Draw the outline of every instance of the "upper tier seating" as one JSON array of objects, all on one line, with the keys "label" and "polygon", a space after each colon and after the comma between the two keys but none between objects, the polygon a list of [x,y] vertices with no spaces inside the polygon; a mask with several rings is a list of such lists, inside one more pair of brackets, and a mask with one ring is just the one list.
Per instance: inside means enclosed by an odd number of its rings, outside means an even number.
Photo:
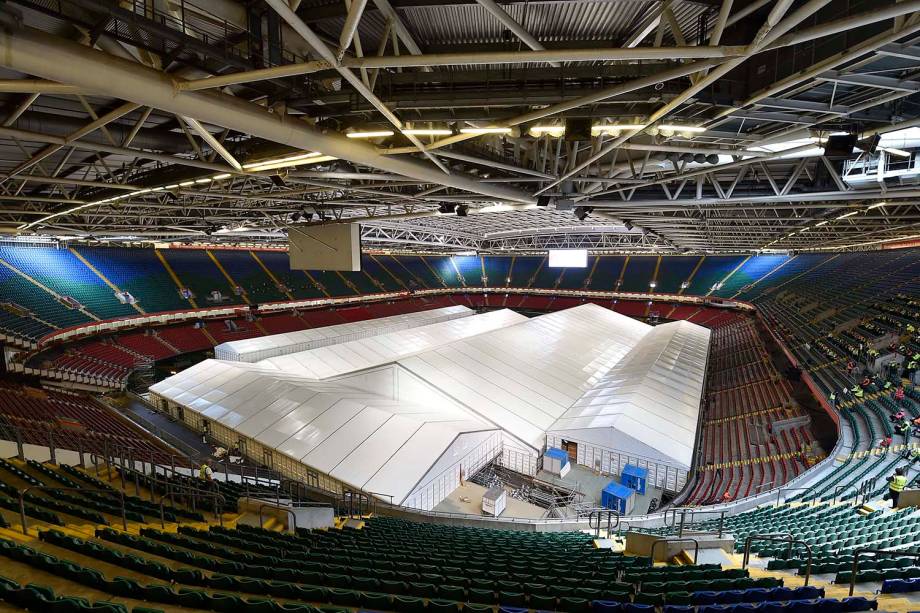
[{"label": "upper tier seating", "polygon": [[[214,306],[222,304],[243,304],[243,296],[237,294],[229,282],[205,250],[179,249],[168,249],[160,251],[169,266],[179,279],[185,288],[189,289],[193,294],[195,302],[199,307]],[[210,301],[213,291],[219,292],[221,296],[221,302]]]},{"label": "upper tier seating", "polygon": [[81,246],[74,249],[118,287],[134,296],[142,310],[150,313],[186,309],[190,308],[189,302],[181,297],[175,284],[152,249],[131,248],[85,247]]},{"label": "upper tier seating", "polygon": [[[834,305],[873,300],[916,277],[917,249],[874,254],[809,254],[789,256],[590,256],[586,268],[555,269],[548,267],[546,256],[413,256],[363,255],[363,271],[351,272],[291,270],[286,252],[277,251],[166,249],[156,251],[152,249],[78,246],[71,249],[2,245],[0,253],[0,287],[5,287],[4,297],[27,312],[16,312],[16,307],[0,308],[0,332],[33,340],[55,329],[101,319],[190,308],[193,304],[180,295],[180,287],[192,290],[197,307],[213,306],[208,296],[215,289],[223,296],[222,304],[241,304],[296,299],[348,296],[389,291],[475,287],[498,287],[674,293],[765,301],[766,310],[786,310],[786,317],[803,322],[813,318],[820,329],[840,325],[860,314],[860,308],[835,309]],[[819,301],[801,294],[814,286],[814,279],[835,283]],[[45,285],[52,292],[75,299],[87,312],[65,306],[27,277]],[[108,283],[136,298],[136,306],[121,303]],[[854,268],[855,257],[868,258]],[[64,270],[66,275],[49,273]]]},{"label": "upper tier seating", "polygon": [[[722,281],[744,260],[744,256],[705,256],[696,272],[693,276],[688,287],[684,290],[683,295],[707,295],[713,291],[716,284]],[[724,295],[717,291],[715,295]]]},{"label": "upper tier seating", "polygon": [[56,249],[41,247],[31,247],[0,245],[0,258],[19,271],[54,291],[57,295],[74,299],[90,313],[101,319],[107,319],[134,315],[138,312],[130,304],[124,304],[117,299],[114,292],[99,276],[68,249]]},{"label": "upper tier seating", "polygon": [[252,302],[257,303],[287,300],[288,298],[266,272],[250,251],[246,250],[229,250],[217,249],[210,252],[236,285],[241,286],[246,292],[247,298]]}]

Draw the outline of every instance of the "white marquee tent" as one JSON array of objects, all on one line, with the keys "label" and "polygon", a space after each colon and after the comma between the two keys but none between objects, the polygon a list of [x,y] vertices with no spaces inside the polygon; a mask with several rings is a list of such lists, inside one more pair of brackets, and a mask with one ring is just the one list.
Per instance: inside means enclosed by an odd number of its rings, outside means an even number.
[{"label": "white marquee tent", "polygon": [[215,346],[215,356],[219,359],[254,363],[272,357],[289,354],[348,341],[429,324],[474,315],[474,311],[463,305],[446,307],[361,321],[308,329],[286,333],[227,342]]},{"label": "white marquee tent", "polygon": [[329,345],[311,350],[263,360],[258,364],[313,379],[326,379],[393,362],[405,357],[456,341],[527,321],[527,317],[507,309],[453,319],[393,332],[375,335],[347,342]]},{"label": "white marquee tent", "polygon": [[708,355],[710,330],[686,321],[661,324],[643,337],[629,354],[602,377],[595,386],[580,398],[549,428],[548,439],[556,444],[562,440],[576,441],[578,445],[579,463],[594,466],[598,463],[603,471],[618,472],[626,462],[639,463],[641,458],[687,471],[691,467]]},{"label": "white marquee tent", "polygon": [[507,466],[532,475],[549,436],[578,436],[604,450],[625,449],[676,470],[687,466],[692,452],[708,348],[709,330],[685,322],[666,324],[655,328],[591,303],[529,319],[508,310],[419,325],[403,331],[382,330],[351,341],[340,335],[322,347],[289,356],[271,358],[257,364],[210,359],[150,387],[153,399],[194,427],[203,429],[205,420],[213,437],[231,446],[243,439],[248,456],[272,455],[275,467],[296,478],[332,489],[358,488],[413,506],[430,509],[457,486],[461,469],[468,475],[501,452]]},{"label": "white marquee tent", "polygon": [[[194,411],[196,419],[207,420],[210,433],[230,446],[242,438],[246,453],[262,458],[266,449],[272,454],[275,467],[289,470],[305,481],[332,490],[350,487],[380,494],[385,499],[429,508],[454,488],[447,484],[457,484],[461,462],[465,471],[475,470],[492,458],[500,449],[499,429],[448,406],[420,406],[338,384],[312,381],[250,364],[208,359],[151,387],[151,392]],[[409,500],[417,492],[417,499]]]},{"label": "white marquee tent", "polygon": [[592,303],[536,317],[520,324],[453,343],[400,360],[399,364],[456,401],[471,412],[498,425],[521,445],[536,455],[543,446],[543,438],[548,428],[634,346],[653,327]]}]

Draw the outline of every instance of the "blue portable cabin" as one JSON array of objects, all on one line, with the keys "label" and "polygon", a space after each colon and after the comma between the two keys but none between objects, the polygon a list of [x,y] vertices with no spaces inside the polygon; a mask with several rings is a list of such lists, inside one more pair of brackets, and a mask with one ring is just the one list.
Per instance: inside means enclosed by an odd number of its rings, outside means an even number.
[{"label": "blue portable cabin", "polygon": [[559,476],[563,476],[568,472],[569,457],[567,452],[561,449],[550,447],[543,453],[543,469],[550,473]]},{"label": "blue portable cabin", "polygon": [[631,514],[635,503],[635,491],[630,488],[613,481],[611,481],[603,490],[601,494],[601,503],[603,507],[616,511],[622,515]]},{"label": "blue portable cabin", "polygon": [[621,483],[626,486],[633,489],[639,494],[645,494],[648,474],[648,469],[640,467],[630,464],[626,464],[621,473]]}]

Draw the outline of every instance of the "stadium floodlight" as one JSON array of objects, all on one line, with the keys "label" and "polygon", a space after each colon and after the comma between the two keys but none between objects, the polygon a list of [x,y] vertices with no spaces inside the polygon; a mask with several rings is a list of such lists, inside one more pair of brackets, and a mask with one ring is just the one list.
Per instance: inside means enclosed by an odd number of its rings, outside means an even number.
[{"label": "stadium floodlight", "polygon": [[860,211],[852,211],[841,215],[836,218],[836,220],[840,220],[846,218],[856,215]]},{"label": "stadium floodlight", "polygon": [[358,139],[381,138],[393,136],[394,132],[391,130],[364,130],[362,131],[354,131],[345,133],[347,138]]},{"label": "stadium floodlight", "polygon": [[596,124],[591,127],[591,132],[594,136],[604,134],[614,136],[618,136],[625,131],[634,131],[642,129],[645,126],[641,124]]},{"label": "stadium floodlight", "polygon": [[529,128],[528,133],[533,137],[540,137],[545,135],[554,138],[561,138],[565,133],[565,125],[536,125]]},{"label": "stadium floodlight", "polygon": [[878,208],[884,207],[888,204],[886,201],[882,201],[868,207],[867,211],[868,210],[872,210]]},{"label": "stadium floodlight", "polygon": [[827,224],[829,222],[826,220],[822,220],[824,221],[818,222],[815,226],[815,227],[819,227]]},{"label": "stadium floodlight", "polygon": [[309,152],[306,153],[252,163],[244,164],[243,168],[248,171],[255,172],[277,169],[324,161],[334,160],[335,158],[331,156],[325,156],[319,152]]},{"label": "stadium floodlight", "polygon": [[466,127],[459,130],[460,134],[477,135],[500,134],[510,134],[513,128],[507,127],[493,126],[495,127]]}]

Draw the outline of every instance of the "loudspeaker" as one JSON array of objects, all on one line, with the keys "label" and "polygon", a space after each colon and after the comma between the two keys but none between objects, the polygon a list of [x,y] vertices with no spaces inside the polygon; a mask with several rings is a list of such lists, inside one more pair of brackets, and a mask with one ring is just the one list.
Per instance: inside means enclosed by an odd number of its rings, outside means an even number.
[{"label": "loudspeaker", "polygon": [[592,122],[591,118],[566,118],[565,123],[565,141],[587,141],[591,139],[591,132]]},{"label": "loudspeaker", "polygon": [[847,158],[852,156],[854,148],[856,144],[857,138],[857,134],[848,134],[844,135],[837,135],[829,136],[825,148],[825,157],[832,158]]},{"label": "loudspeaker", "polygon": [[550,197],[548,196],[538,196],[537,199],[537,203],[536,203],[538,207],[545,207],[549,205],[550,201]]}]

